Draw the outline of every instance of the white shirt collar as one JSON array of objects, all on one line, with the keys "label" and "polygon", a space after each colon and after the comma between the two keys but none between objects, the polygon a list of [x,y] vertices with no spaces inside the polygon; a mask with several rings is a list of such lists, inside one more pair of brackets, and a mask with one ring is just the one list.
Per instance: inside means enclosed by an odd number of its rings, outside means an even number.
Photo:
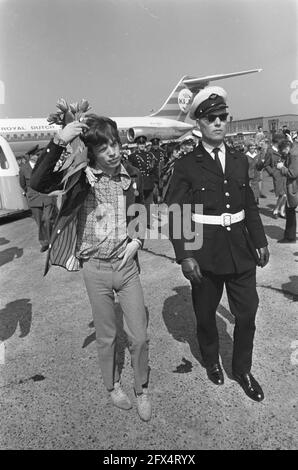
[{"label": "white shirt collar", "polygon": [[[129,187],[131,182],[131,178],[122,163],[121,164],[119,170],[115,176],[120,176],[121,184],[123,190],[127,190]],[[88,165],[85,169],[85,171],[88,183],[93,187],[94,185],[97,181],[97,179],[95,175],[107,175],[100,169],[94,169]]]},{"label": "white shirt collar", "polygon": [[214,148],[219,148],[220,151],[219,154],[220,156],[220,152],[223,156],[225,156],[226,151],[225,146],[223,141],[222,144],[216,147],[217,146],[212,146],[203,141],[202,140],[202,144],[206,151],[210,154],[213,159],[215,158],[213,151]]},{"label": "white shirt collar", "polygon": [[251,158],[255,158],[257,156],[257,152],[252,153],[248,151],[247,150],[246,155],[247,155],[251,157]]}]

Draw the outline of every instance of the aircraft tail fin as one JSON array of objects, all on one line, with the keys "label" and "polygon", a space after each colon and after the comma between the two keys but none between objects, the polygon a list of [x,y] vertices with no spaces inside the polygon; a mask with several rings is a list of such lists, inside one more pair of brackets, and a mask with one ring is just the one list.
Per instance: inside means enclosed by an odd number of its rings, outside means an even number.
[{"label": "aircraft tail fin", "polygon": [[182,77],[176,86],[170,94],[160,109],[156,112],[150,115],[151,116],[172,119],[181,121],[185,121],[194,95],[200,90],[208,86],[209,82],[233,77],[258,72],[259,72],[263,69],[253,69],[244,71],[207,76],[199,78],[194,78],[187,76]]},{"label": "aircraft tail fin", "polygon": [[172,119],[181,121],[185,121],[186,117],[188,113],[188,102],[190,102],[192,98],[192,93],[188,87],[184,85],[184,80],[192,78],[184,75],[180,80],[170,94],[164,103],[158,111],[150,115],[151,116]]}]

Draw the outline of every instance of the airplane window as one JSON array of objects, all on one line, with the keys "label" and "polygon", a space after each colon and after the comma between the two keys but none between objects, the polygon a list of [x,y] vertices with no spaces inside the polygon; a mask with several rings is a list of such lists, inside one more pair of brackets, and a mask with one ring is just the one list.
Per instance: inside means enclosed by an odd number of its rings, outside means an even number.
[{"label": "airplane window", "polygon": [[0,148],[0,167],[1,169],[5,169],[9,168],[9,165],[3,150],[1,146]]}]

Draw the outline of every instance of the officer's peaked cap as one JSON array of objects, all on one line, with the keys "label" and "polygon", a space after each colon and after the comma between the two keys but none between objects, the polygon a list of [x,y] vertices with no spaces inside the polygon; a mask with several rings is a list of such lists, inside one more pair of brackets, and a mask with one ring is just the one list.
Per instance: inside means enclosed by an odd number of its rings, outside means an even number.
[{"label": "officer's peaked cap", "polygon": [[199,91],[195,96],[191,105],[189,113],[189,117],[194,120],[201,118],[212,112],[221,110],[225,110],[227,107],[226,101],[227,97],[227,92],[223,88],[216,86],[207,87]]},{"label": "officer's peaked cap", "polygon": [[31,156],[32,155],[36,155],[38,153],[39,149],[39,145],[38,144],[36,145],[27,151],[27,155]]},{"label": "officer's peaked cap", "polygon": [[139,144],[145,144],[147,141],[147,137],[145,136],[138,136],[135,140],[136,143]]},{"label": "officer's peaked cap", "polygon": [[188,136],[182,139],[181,144],[194,144],[194,137],[192,135],[188,135]]}]

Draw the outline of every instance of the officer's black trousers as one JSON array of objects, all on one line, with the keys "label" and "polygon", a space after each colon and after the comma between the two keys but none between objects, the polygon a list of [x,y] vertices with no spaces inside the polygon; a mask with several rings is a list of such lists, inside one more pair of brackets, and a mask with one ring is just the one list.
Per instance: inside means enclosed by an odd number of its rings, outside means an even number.
[{"label": "officer's black trousers", "polygon": [[239,274],[216,275],[209,272],[202,272],[203,278],[201,285],[192,284],[192,297],[194,309],[197,321],[197,334],[202,356],[206,367],[218,362],[219,358],[219,341],[216,323],[216,310],[222,296],[224,284],[226,288],[231,313],[235,316],[234,339],[232,362],[232,371],[236,374],[248,373],[251,369],[252,361],[253,342],[255,330],[255,318],[258,306],[258,295],[256,289],[256,268]]},{"label": "officer's black trousers", "polygon": [[286,225],[284,234],[284,238],[289,239],[287,240],[295,241],[296,239],[296,228],[297,224],[296,219],[296,208],[291,207],[291,208],[286,205]]}]

